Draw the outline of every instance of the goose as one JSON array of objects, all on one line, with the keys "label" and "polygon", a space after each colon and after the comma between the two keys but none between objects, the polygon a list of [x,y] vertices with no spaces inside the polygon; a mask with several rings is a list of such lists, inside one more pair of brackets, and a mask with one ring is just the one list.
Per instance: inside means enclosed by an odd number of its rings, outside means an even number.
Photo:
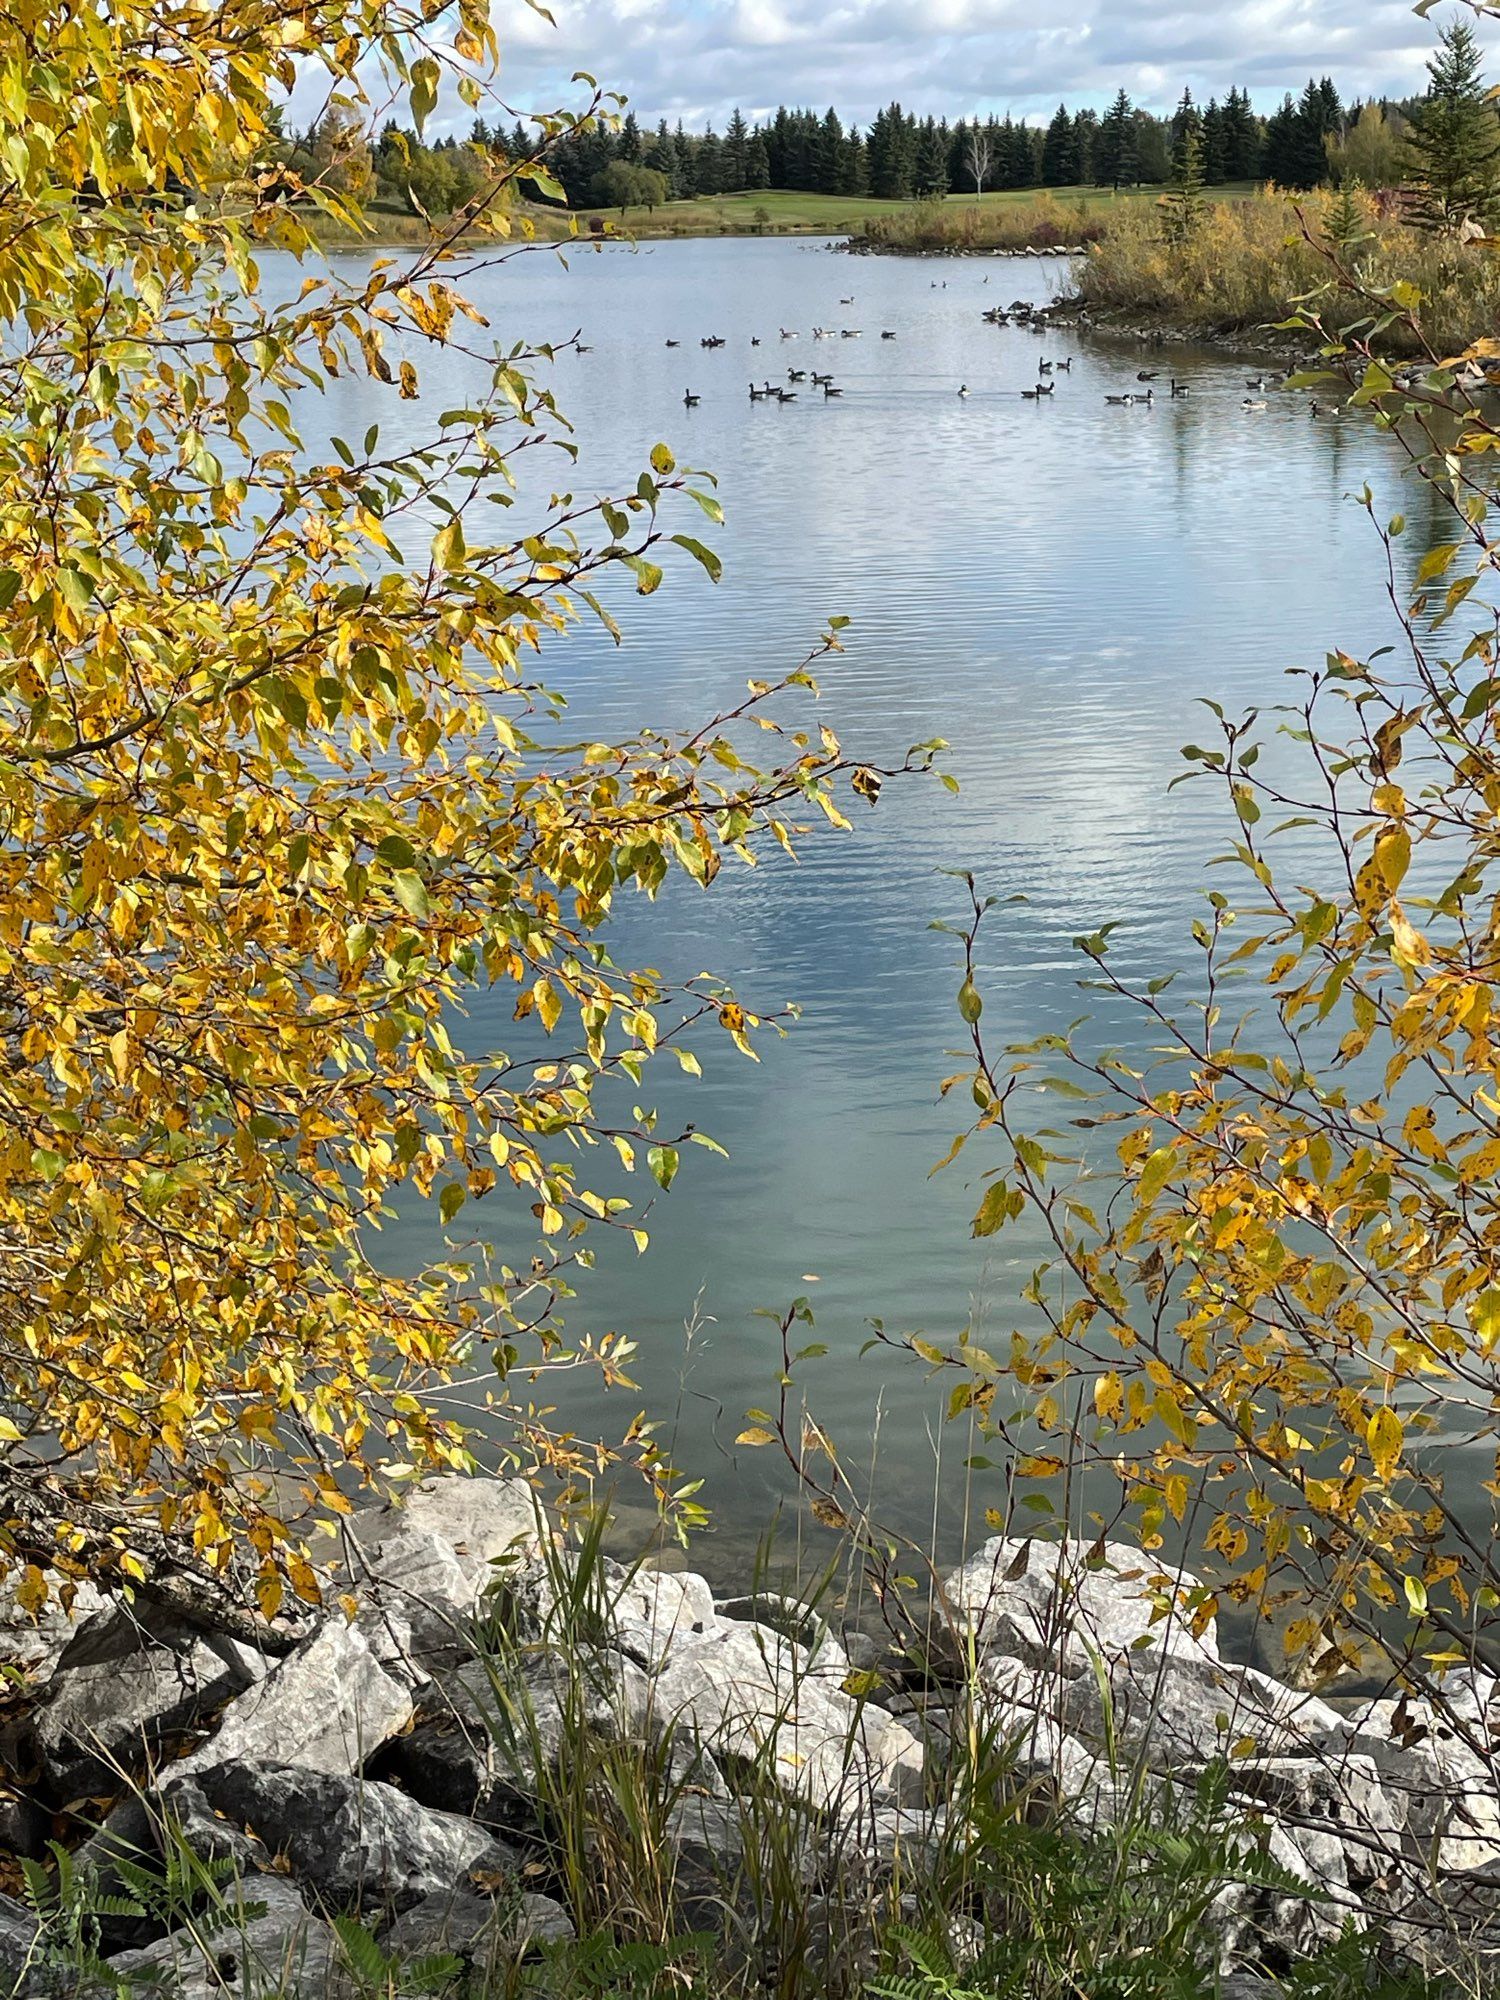
[{"label": "goose", "polygon": [[1108,405],[1121,406],[1129,404],[1132,399],[1128,394],[1106,394],[1105,400]]},{"label": "goose", "polygon": [[842,329],[841,333],[841,337],[845,339],[856,339],[862,337],[861,330]]},{"label": "goose", "polygon": [[1137,380],[1143,383],[1150,383],[1159,378],[1160,371],[1138,371]]},{"label": "goose", "polygon": [[749,385],[749,396],[752,401],[767,399],[772,392],[769,387],[759,390],[752,381]]},{"label": "goose", "polygon": [[834,398],[841,397],[844,393],[842,389],[826,382],[822,385],[825,398]]},{"label": "goose", "polygon": [[789,330],[783,327],[779,329],[781,340],[788,340],[800,337],[795,330]]},{"label": "goose", "polygon": [[881,336],[882,341],[894,341],[897,337],[896,332],[892,330],[883,330]]},{"label": "goose", "polygon": [[762,344],[759,336],[752,336],[750,343],[752,347],[758,347]]},{"label": "goose", "polygon": [[849,305],[855,303],[855,298],[853,294],[848,296],[840,298],[839,303],[842,305]]},{"label": "goose", "polygon": [[1134,405],[1139,406],[1152,407],[1154,403],[1154,389],[1148,388],[1144,395],[1136,394],[1131,399]]},{"label": "goose", "polygon": [[1023,399],[1036,401],[1040,399],[1041,393],[1040,387],[1033,389],[1023,389],[1021,392]]},{"label": "goose", "polygon": [[1180,399],[1186,397],[1189,393],[1191,384],[1171,378],[1169,383],[1170,395],[1172,399]]},{"label": "goose", "polygon": [[789,367],[787,373],[788,380],[795,383],[804,381],[807,377],[807,371],[795,369]]},{"label": "goose", "polygon": [[961,384],[957,393],[960,398],[967,398],[970,393],[967,384]]},{"label": "goose", "polygon": [[1245,378],[1245,387],[1252,391],[1262,391],[1268,386],[1268,378],[1263,376],[1252,378]]},{"label": "goose", "polygon": [[1053,372],[1053,363],[1046,360],[1039,360],[1038,366],[1040,374],[1049,375]]},{"label": "goose", "polygon": [[688,391],[684,396],[684,405],[688,408],[696,407],[701,401],[701,396]]},{"label": "goose", "polygon": [[1045,396],[1049,397],[1055,394],[1055,383],[1049,382],[1045,384],[1038,383],[1037,388],[1037,392],[1038,396]]},{"label": "goose", "polygon": [[580,355],[588,354],[594,351],[592,346],[580,343],[576,347],[576,353]]},{"label": "goose", "polygon": [[1242,407],[1248,412],[1262,412],[1268,410],[1268,403],[1262,400],[1258,401],[1247,397],[1243,400]]},{"label": "goose", "polygon": [[810,379],[815,386],[826,387],[834,381],[834,376],[830,373],[820,373],[813,371]]},{"label": "goose", "polygon": [[1054,364],[1058,372],[1071,372],[1073,365],[1073,357],[1070,356]]},{"label": "goose", "polygon": [[666,348],[671,349],[679,348],[681,344],[680,340],[672,339],[666,339],[665,344]]},{"label": "goose", "polygon": [[776,391],[776,398],[781,404],[797,401],[797,395],[795,391],[790,391],[779,387]]}]

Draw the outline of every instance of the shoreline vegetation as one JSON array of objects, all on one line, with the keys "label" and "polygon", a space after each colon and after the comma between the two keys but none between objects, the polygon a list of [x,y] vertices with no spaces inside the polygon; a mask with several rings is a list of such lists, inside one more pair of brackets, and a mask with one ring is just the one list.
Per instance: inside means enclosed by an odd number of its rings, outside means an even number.
[{"label": "shoreline vegetation", "polygon": [[[1488,248],[1412,228],[1379,199],[1353,189],[1296,193],[1243,186],[1198,199],[1185,223],[1173,213],[1171,193],[1158,188],[1017,193],[903,203],[787,193],[720,197],[609,217],[598,211],[566,212],[528,204],[517,213],[523,228],[559,245],[722,237],[841,236],[845,250],[858,254],[938,256],[1077,254],[1074,283],[1063,307],[1102,332],[1149,339],[1223,341],[1284,349],[1288,338],[1274,334],[1291,299],[1306,297],[1328,282],[1327,252],[1338,251],[1364,286],[1376,292],[1401,280],[1419,287],[1427,337],[1443,352],[1456,352],[1490,330],[1500,316],[1500,268]],[[376,214],[366,237],[318,224],[322,246],[331,252],[424,242],[432,232],[419,218]],[[1414,350],[1399,323],[1388,330],[1388,346],[1397,355]]]}]

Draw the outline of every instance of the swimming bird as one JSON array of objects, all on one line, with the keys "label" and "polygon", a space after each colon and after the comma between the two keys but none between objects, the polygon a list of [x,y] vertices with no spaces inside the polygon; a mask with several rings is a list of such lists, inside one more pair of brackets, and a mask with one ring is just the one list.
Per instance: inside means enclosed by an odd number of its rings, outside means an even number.
[{"label": "swimming bird", "polygon": [[776,399],[782,403],[788,403],[797,400],[796,391],[789,391],[784,388],[777,388],[776,393]]},{"label": "swimming bird", "polygon": [[679,348],[681,344],[680,340],[672,339],[666,339],[665,346],[669,349]]},{"label": "swimming bird", "polygon": [[892,330],[884,330],[881,335],[882,341],[894,341],[897,337],[896,332]]},{"label": "swimming bird", "polygon": [[807,375],[807,371],[789,368],[787,372],[788,380],[792,382],[800,382],[806,380]]},{"label": "swimming bird", "polygon": [[795,330],[789,330],[783,327],[779,329],[781,340],[788,340],[800,337]]},{"label": "swimming bird", "polygon": [[834,376],[830,373],[821,374],[813,370],[810,379],[815,386],[825,387],[834,381]]},{"label": "swimming bird", "polygon": [[1191,385],[1186,382],[1181,382],[1172,377],[1169,384],[1171,398],[1178,399],[1186,397],[1189,393]]},{"label": "swimming bird", "polygon": [[690,408],[697,406],[701,401],[701,397],[689,391],[684,394],[684,406]]},{"label": "swimming bird", "polygon": [[1138,371],[1137,380],[1144,383],[1154,382],[1154,380],[1159,379],[1160,371]]},{"label": "swimming bird", "polygon": [[761,339],[757,336],[752,336],[750,343],[752,347],[759,347],[761,344]]},{"label": "swimming bird", "polygon": [[1242,407],[1248,412],[1261,412],[1268,410],[1268,403],[1262,400],[1258,401],[1247,397],[1243,400]]},{"label": "swimming bird", "polygon": [[957,393],[960,398],[967,398],[970,392],[966,384],[961,384]]},{"label": "swimming bird", "polygon": [[772,393],[769,385],[763,389],[758,389],[752,381],[749,385],[749,396],[751,401],[767,399]]},{"label": "swimming bird", "polygon": [[1131,399],[1132,403],[1138,406],[1152,407],[1154,403],[1154,389],[1148,388],[1144,395],[1136,394]]},{"label": "swimming bird", "polygon": [[855,303],[855,298],[853,294],[846,297],[841,297],[839,302],[842,306]]},{"label": "swimming bird", "polygon": [[1132,399],[1128,394],[1106,394],[1105,400],[1108,405],[1123,406],[1129,404]]},{"label": "swimming bird", "polygon": [[1059,372],[1071,372],[1073,365],[1073,357],[1070,356],[1054,364],[1056,368]]},{"label": "swimming bird", "polygon": [[1038,396],[1045,396],[1049,397],[1055,394],[1055,383],[1049,382],[1045,384],[1038,383],[1037,390]]},{"label": "swimming bird", "polygon": [[1268,385],[1268,378],[1263,376],[1252,378],[1245,378],[1245,388],[1254,391],[1264,390]]},{"label": "swimming bird", "polygon": [[1040,360],[1038,364],[1039,372],[1044,375],[1052,374],[1053,369],[1053,363],[1046,360]]},{"label": "swimming bird", "polygon": [[841,397],[844,393],[842,389],[826,382],[822,385],[825,398],[834,398]]}]

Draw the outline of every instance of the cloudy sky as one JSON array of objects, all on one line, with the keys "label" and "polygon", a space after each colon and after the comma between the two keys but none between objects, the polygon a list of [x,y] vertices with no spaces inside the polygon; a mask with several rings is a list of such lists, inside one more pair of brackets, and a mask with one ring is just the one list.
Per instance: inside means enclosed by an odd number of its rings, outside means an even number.
[{"label": "cloudy sky", "polygon": [[681,116],[692,126],[711,116],[718,126],[735,103],[751,115],[782,102],[836,108],[862,123],[894,96],[916,112],[1049,113],[1059,101],[1102,104],[1123,84],[1139,102],[1157,110],[1169,107],[1187,83],[1201,99],[1240,83],[1266,108],[1313,73],[1331,73],[1346,96],[1407,92],[1418,85],[1435,28],[1412,15],[1411,0],[1206,0],[1184,7],[1151,0],[842,0],[550,0],[557,25],[551,28],[520,0],[494,0],[504,50],[506,93],[518,104],[566,101],[568,76],[581,67],[629,96],[643,120]]}]

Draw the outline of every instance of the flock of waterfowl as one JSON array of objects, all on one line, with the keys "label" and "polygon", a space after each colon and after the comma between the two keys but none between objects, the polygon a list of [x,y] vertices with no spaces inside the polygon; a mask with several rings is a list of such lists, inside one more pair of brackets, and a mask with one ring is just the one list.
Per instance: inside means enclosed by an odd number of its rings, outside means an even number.
[{"label": "flock of waterfowl", "polygon": [[[794,403],[804,386],[830,400],[844,395],[832,372],[788,366],[784,383],[765,376],[748,384],[750,402]],[[1176,402],[1190,397],[1193,384],[1169,374],[1160,390],[1164,370],[1141,369],[1136,372],[1137,387],[1106,393],[1104,401],[1110,407],[1152,409],[1159,400]],[[986,325],[1026,327],[1043,336],[1056,325],[1050,309],[1017,299],[1007,307],[991,307],[980,315]],[[1055,395],[1057,376],[1072,373],[1073,356],[1038,360],[1036,385],[1019,389],[1020,399],[1039,404]],[[1271,408],[1264,392],[1282,389],[1288,377],[1280,373],[1265,373],[1245,378],[1246,392],[1240,407],[1250,414]],[[818,325],[810,330],[815,341],[863,339],[862,328]],[[1309,412],[1313,418],[1342,416],[1343,407],[1312,401]],[[728,337],[712,333],[699,339],[699,349],[710,352],[728,347]],[[800,339],[800,329],[778,327],[779,342],[786,343]],[[701,404],[702,396],[689,388],[683,395],[684,405],[691,410]],[[965,381],[958,386],[957,397],[968,400],[972,390]],[[883,329],[879,338],[888,342],[899,338],[895,329]],[[664,342],[667,349],[680,349],[682,341],[669,338]],[[751,349],[762,347],[760,335],[750,336]],[[839,300],[842,306],[854,305],[853,295]]]}]

